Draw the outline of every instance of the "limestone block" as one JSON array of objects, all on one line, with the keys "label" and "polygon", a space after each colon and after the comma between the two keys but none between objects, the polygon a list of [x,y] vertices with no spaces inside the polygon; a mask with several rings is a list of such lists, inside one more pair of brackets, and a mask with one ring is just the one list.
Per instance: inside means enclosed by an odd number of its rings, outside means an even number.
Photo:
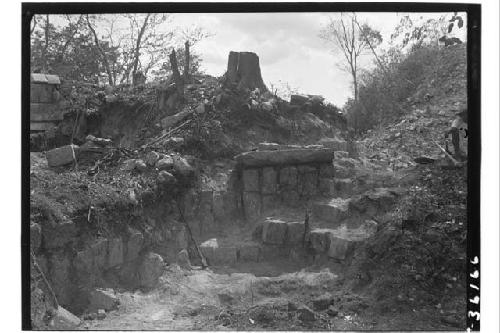
[{"label": "limestone block", "polygon": [[273,244],[280,245],[284,244],[287,230],[287,223],[283,221],[279,220],[273,220],[269,219],[264,222],[263,227],[263,242],[267,244]]},{"label": "limestone block", "polygon": [[263,168],[262,187],[262,191],[260,191],[264,194],[272,194],[276,193],[277,187],[277,174],[276,170],[272,167],[265,167],[267,168]]},{"label": "limestone block", "polygon": [[243,170],[243,187],[244,191],[253,191],[258,192],[260,191],[259,184],[259,174],[257,169],[246,169],[248,170]]}]

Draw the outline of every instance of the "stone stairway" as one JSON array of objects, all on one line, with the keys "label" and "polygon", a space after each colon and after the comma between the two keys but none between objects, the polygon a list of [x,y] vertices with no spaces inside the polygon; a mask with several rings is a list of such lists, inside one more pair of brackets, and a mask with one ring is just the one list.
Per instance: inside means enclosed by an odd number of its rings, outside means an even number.
[{"label": "stone stairway", "polygon": [[323,195],[329,195],[327,199],[316,199],[311,205],[310,230],[304,236],[305,230],[304,221],[283,221],[279,218],[267,218],[256,227],[254,234],[255,238],[264,246],[284,247],[288,249],[289,253],[297,253],[297,249],[304,250],[309,255],[322,255],[339,260],[344,260],[353,252],[354,248],[376,232],[378,223],[373,220],[375,216],[383,214],[392,208],[401,192],[399,188],[376,187],[366,190],[366,186],[356,186],[355,178],[358,161],[345,157],[343,152],[335,152],[340,154],[334,161],[334,173],[333,177],[319,179]]},{"label": "stone stairway", "polygon": [[[247,226],[254,229],[235,231],[238,235],[207,240],[200,245],[200,249],[207,259],[210,265],[229,265],[237,263],[270,261],[287,259],[307,262],[318,255],[342,261],[348,258],[357,246],[375,233],[377,229],[376,217],[383,214],[392,208],[401,192],[399,188],[383,187],[376,174],[370,174],[371,170],[363,169],[360,160],[349,158],[347,152],[335,151],[332,172],[316,172],[317,178],[313,178],[317,195],[306,197],[299,190],[302,200],[310,202],[309,230],[305,231],[304,210],[301,206],[284,205],[279,212],[274,211],[273,215],[256,213],[257,208],[245,202],[247,210],[246,215],[251,223]],[[264,203],[270,192],[285,198],[289,176],[289,166],[275,171],[266,166],[260,177],[256,169],[245,170],[242,175],[244,194],[260,194]],[[363,172],[368,175],[368,182],[360,182],[358,175]],[[302,180],[300,172],[293,177],[298,179],[297,183],[307,183],[307,176]],[[279,193],[274,187],[285,189]],[[266,190],[273,185],[273,191]],[[296,170],[300,171],[303,166],[299,166]]]}]

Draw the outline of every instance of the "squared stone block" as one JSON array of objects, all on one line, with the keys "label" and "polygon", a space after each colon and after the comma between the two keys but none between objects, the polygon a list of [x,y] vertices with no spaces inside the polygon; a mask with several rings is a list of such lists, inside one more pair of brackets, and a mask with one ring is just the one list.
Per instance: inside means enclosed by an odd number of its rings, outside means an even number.
[{"label": "squared stone block", "polygon": [[243,204],[244,208],[245,216],[248,221],[254,221],[260,217],[261,213],[261,198],[259,193],[257,192],[244,192],[243,195]]},{"label": "squared stone block", "polygon": [[136,230],[130,229],[130,233],[129,238],[127,242],[126,261],[131,261],[138,257],[138,255],[144,243],[144,238],[141,232]]},{"label": "squared stone block", "polygon": [[317,253],[322,253],[326,252],[329,248],[330,239],[329,230],[327,229],[315,229],[310,232],[309,239],[310,245],[313,250]]},{"label": "squared stone block", "polygon": [[299,193],[303,196],[312,196],[318,193],[318,173],[315,168],[311,168],[304,172],[300,172],[299,168],[299,181],[298,185]]},{"label": "squared stone block", "polygon": [[111,238],[108,242],[108,258],[107,267],[113,267],[119,265],[123,263],[123,242],[121,238]]},{"label": "squared stone block", "polygon": [[272,260],[288,258],[289,257],[290,249],[289,247],[273,245],[263,245],[261,249],[259,262],[260,261],[268,261]]},{"label": "squared stone block", "polygon": [[284,244],[285,240],[287,227],[287,223],[283,221],[279,220],[266,220],[263,225],[263,242],[267,244],[273,244],[280,245]]},{"label": "squared stone block", "polygon": [[282,204],[289,206],[294,207],[298,204],[299,200],[299,195],[297,191],[289,190],[283,190],[281,193],[281,198]]},{"label": "squared stone block", "polygon": [[295,189],[297,186],[297,177],[298,173],[296,167],[284,167],[286,168],[282,168],[279,172],[279,183],[280,189]]},{"label": "squared stone block", "polygon": [[244,262],[258,262],[259,260],[260,250],[260,246],[257,244],[246,244],[239,247],[239,261]]},{"label": "squared stone block", "polygon": [[237,259],[237,248],[235,247],[218,247],[214,249],[214,257],[211,262],[214,265],[228,265],[236,263]]},{"label": "squared stone block", "polygon": [[51,150],[46,153],[46,157],[48,162],[48,167],[55,167],[65,165],[71,163],[75,160],[76,156],[76,149],[79,147],[75,145],[67,145],[62,147],[56,148]]},{"label": "squared stone block", "polygon": [[354,247],[355,242],[351,241],[347,239],[338,237],[330,233],[329,238],[330,238],[328,252],[327,250],[327,255],[331,258],[333,258],[341,260],[345,259],[347,255]]},{"label": "squared stone block", "polygon": [[247,170],[243,170],[243,187],[244,191],[253,191],[258,192],[260,191],[259,182],[259,174],[258,169],[245,169]]},{"label": "squared stone block", "polygon": [[319,175],[322,178],[333,178],[334,176],[334,169],[333,164],[329,163],[330,164],[323,164],[320,166]]},{"label": "squared stone block", "polygon": [[101,269],[105,267],[107,263],[107,259],[108,241],[106,238],[102,238],[95,240],[90,246],[94,258],[94,262],[96,269]]},{"label": "squared stone block", "polygon": [[329,223],[332,227],[340,225],[342,221],[348,217],[349,210],[349,206],[351,201],[350,199],[335,198],[325,202],[318,202],[313,204],[312,210],[312,214],[315,221],[321,221]]},{"label": "squared stone block", "polygon": [[304,222],[290,222],[288,223],[287,224],[287,230],[286,243],[289,244],[301,244],[303,241],[305,226]]},{"label": "squared stone block", "polygon": [[272,211],[278,208],[280,203],[280,200],[278,196],[276,195],[263,195],[262,198],[262,208],[263,212],[267,212]]},{"label": "squared stone block", "polygon": [[262,187],[262,193],[265,194],[272,194],[276,193],[277,187],[277,174],[276,170],[272,167],[265,167],[267,168],[263,168]]}]

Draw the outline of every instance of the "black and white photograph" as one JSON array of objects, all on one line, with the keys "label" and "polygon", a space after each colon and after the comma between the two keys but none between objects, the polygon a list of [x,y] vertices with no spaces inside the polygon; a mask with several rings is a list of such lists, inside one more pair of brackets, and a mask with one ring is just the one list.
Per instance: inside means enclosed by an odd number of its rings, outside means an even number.
[{"label": "black and white photograph", "polygon": [[479,172],[481,153],[481,25],[480,4],[337,4],[333,3],[197,4],[89,4],[23,3],[23,208],[22,212],[23,290],[23,330],[252,331],[451,331],[480,330],[480,267]]}]

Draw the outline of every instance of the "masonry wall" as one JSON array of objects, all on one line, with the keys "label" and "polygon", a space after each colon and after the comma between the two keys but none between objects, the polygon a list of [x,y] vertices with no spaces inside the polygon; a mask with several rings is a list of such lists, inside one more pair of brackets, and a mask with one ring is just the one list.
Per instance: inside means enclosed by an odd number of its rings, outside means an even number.
[{"label": "masonry wall", "polygon": [[238,179],[235,192],[239,194],[239,206],[243,215],[247,221],[254,221],[264,214],[283,206],[296,208],[305,206],[310,199],[326,195],[328,190],[324,185],[324,180],[333,177],[333,167],[331,163],[312,163],[310,164],[299,164],[289,165],[269,166],[258,168],[244,168],[236,171]]}]

